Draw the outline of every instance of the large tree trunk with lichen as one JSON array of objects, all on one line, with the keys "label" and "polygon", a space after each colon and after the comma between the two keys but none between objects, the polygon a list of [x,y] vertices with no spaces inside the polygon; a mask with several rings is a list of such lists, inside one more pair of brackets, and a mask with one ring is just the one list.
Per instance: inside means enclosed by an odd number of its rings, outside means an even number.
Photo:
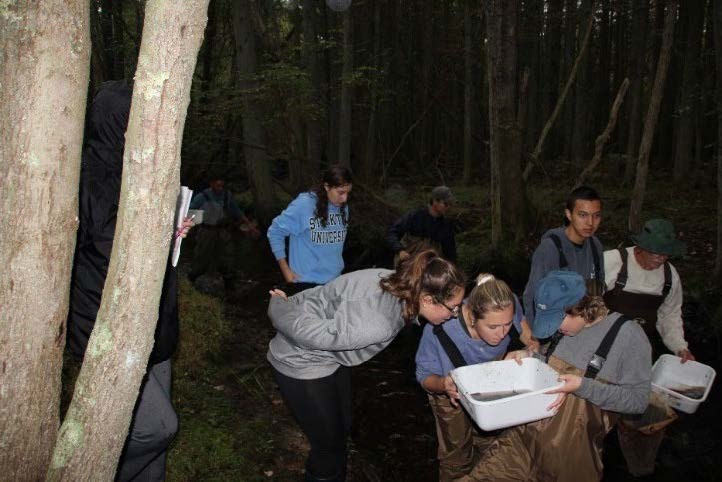
[{"label": "large tree trunk with lichen", "polygon": [[89,2],[82,0],[50,0],[42,2],[11,2],[0,7],[0,83],[3,92],[0,108],[0,212],[4,213],[0,237],[0,342],[2,362],[0,373],[0,478],[13,481],[37,480],[43,477],[51,457],[59,422],[58,409],[71,263],[77,225],[78,182],[90,54],[89,23]]},{"label": "large tree trunk with lichen", "polygon": [[139,55],[123,159],[123,177],[114,243],[103,296],[93,331],[89,340],[84,362],[77,380],[72,401],[60,430],[47,480],[112,480],[128,430],[134,406],[152,347],[161,291],[172,235],[172,228],[179,183],[180,151],[192,77],[206,22],[206,13],[209,0],[188,0],[179,2],[147,1],[142,43]]}]

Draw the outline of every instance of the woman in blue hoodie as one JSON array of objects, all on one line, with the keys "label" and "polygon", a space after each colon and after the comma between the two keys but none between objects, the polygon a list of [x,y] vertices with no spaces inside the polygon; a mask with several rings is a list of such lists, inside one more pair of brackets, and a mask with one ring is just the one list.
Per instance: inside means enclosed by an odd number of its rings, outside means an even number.
[{"label": "woman in blue hoodie", "polygon": [[[347,203],[352,187],[352,174],[349,168],[337,165],[329,168],[323,175],[320,184],[309,191],[299,194],[280,215],[275,218],[268,230],[267,235],[273,252],[286,282],[313,285],[325,284],[340,275],[344,266],[342,253],[347,231],[348,217],[349,213]],[[289,237],[289,253],[286,253],[285,240]]]}]

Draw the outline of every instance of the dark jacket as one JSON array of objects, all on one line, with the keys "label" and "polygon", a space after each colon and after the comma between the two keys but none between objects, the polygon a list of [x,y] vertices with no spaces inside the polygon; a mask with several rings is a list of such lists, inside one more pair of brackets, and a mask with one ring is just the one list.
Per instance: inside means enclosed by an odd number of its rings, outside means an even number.
[{"label": "dark jacket", "polygon": [[[67,347],[75,357],[82,359],[97,315],[111,255],[121,187],[123,149],[131,102],[132,90],[125,81],[111,81],[104,84],[94,99],[88,114],[82,159],[79,200],[79,227],[71,283],[67,336]],[[158,323],[156,327],[154,348],[150,356],[150,364],[161,362],[171,357],[175,349],[178,335],[177,280],[176,270],[171,266],[169,257],[161,297]]]},{"label": "dark jacket", "polygon": [[453,224],[446,218],[442,216],[438,217],[433,217],[429,212],[428,207],[423,207],[407,213],[398,219],[389,229],[387,233],[386,240],[389,247],[395,254],[404,249],[402,242],[404,235],[407,235],[428,240],[440,246],[443,256],[449,260],[455,262],[457,256]]}]

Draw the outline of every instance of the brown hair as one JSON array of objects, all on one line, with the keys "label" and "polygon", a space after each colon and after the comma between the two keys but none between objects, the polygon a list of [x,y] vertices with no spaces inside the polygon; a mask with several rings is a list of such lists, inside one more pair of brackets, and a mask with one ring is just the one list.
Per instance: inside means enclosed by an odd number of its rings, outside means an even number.
[{"label": "brown hair", "polygon": [[472,325],[478,320],[483,319],[486,313],[493,311],[500,311],[505,309],[509,306],[515,306],[514,297],[513,293],[507,284],[502,280],[497,279],[492,274],[482,273],[476,277],[476,285],[471,292],[466,303],[473,317]]},{"label": "brown hair", "polygon": [[380,281],[381,289],[401,299],[404,303],[402,315],[407,324],[420,313],[420,299],[423,294],[429,294],[436,302],[443,302],[452,298],[459,288],[463,289],[465,285],[465,275],[452,263],[441,257],[434,250],[424,250],[413,256],[407,258],[402,261],[394,273]]},{"label": "brown hair", "polygon": [[605,316],[609,311],[604,302],[603,296],[605,291],[605,284],[596,279],[586,280],[586,295],[574,306],[566,309],[565,313],[572,316],[582,316],[587,324],[595,323],[600,318]]},{"label": "brown hair", "polygon": [[[320,221],[321,225],[325,228],[327,224],[328,212],[328,195],[324,186],[327,185],[331,188],[338,187],[353,183],[353,174],[350,168],[340,165],[332,165],[323,174],[321,180],[311,191],[315,193],[317,198],[314,216]],[[344,204],[341,208],[342,221],[345,226],[348,223],[347,212]]]}]

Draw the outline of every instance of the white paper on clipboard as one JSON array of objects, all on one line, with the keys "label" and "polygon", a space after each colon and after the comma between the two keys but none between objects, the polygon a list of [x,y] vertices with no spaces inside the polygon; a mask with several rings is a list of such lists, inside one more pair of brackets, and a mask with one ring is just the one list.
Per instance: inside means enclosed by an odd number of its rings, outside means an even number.
[{"label": "white paper on clipboard", "polygon": [[181,186],[181,187],[178,197],[176,209],[176,223],[173,247],[172,260],[172,266],[176,268],[179,258],[181,245],[183,238],[179,236],[177,236],[178,230],[182,225],[183,221],[187,215],[189,208],[193,192],[192,190],[185,186]]}]

